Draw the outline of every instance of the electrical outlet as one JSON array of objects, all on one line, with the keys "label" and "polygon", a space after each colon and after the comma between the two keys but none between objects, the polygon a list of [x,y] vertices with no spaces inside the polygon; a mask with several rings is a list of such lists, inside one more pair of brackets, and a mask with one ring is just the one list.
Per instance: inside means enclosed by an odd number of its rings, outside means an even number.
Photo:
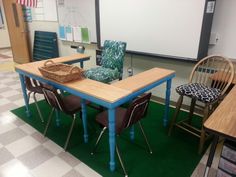
[{"label": "electrical outlet", "polygon": [[133,76],[133,68],[129,67],[127,70],[128,74],[128,76]]}]

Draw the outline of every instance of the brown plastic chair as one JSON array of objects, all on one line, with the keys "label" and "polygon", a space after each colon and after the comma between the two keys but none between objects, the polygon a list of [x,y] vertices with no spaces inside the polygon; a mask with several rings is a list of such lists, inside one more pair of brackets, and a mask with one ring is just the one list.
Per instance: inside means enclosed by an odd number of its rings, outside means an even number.
[{"label": "brown plastic chair", "polygon": [[34,102],[36,106],[36,108],[40,117],[41,121],[44,122],[44,119],[40,110],[37,102],[38,102],[36,98],[36,94],[43,94],[42,87],[41,88],[41,83],[40,83],[33,79],[26,76],[25,77],[25,81],[26,87],[29,92],[28,93],[28,101],[29,101],[31,93],[33,93],[33,96]]},{"label": "brown plastic chair", "polygon": [[42,90],[44,95],[47,102],[52,108],[52,110],[49,116],[49,118],[46,126],[44,132],[44,136],[46,135],[48,128],[51,122],[53,116],[52,116],[55,109],[59,110],[71,116],[73,120],[64,146],[64,150],[66,150],[71,136],[76,118],[76,113],[79,112],[81,116],[81,100],[79,97],[72,95],[61,97],[58,93],[56,89],[51,86],[44,84]]},{"label": "brown plastic chair", "polygon": [[[122,133],[124,129],[128,128],[137,123],[138,123],[146,142],[149,149],[149,152],[152,153],[152,151],[144,131],[140,121],[145,115],[146,111],[148,107],[151,95],[151,93],[147,93],[149,94],[145,94],[138,98],[133,101],[127,109],[120,107],[119,106],[116,110],[116,135],[120,135]],[[109,112],[105,111],[96,116],[96,121],[101,125],[104,127],[101,132],[97,140],[93,150],[91,154],[93,155],[99,143],[101,138],[105,131],[108,127],[108,113]],[[118,156],[119,160],[119,161],[126,176],[127,176],[127,174],[122,160],[120,155],[118,147],[116,143],[116,152]]]},{"label": "brown plastic chair", "polygon": [[[177,87],[176,90],[180,96],[177,102],[176,106],[176,110],[170,125],[169,131],[169,135],[170,135],[174,126],[182,129],[200,138],[198,153],[202,153],[203,148],[206,136],[207,136],[203,127],[204,122],[206,121],[209,116],[214,110],[219,103],[223,99],[233,80],[234,76],[234,68],[232,62],[228,59],[221,56],[213,55],[204,58],[197,63],[193,69],[191,74],[189,83]],[[187,119],[176,122],[176,120],[182,104],[184,96],[191,98],[191,103],[190,108],[189,115]],[[200,129],[193,126],[192,123],[192,116],[194,112],[195,106],[203,110],[203,117]],[[201,104],[196,104],[196,102]]]}]

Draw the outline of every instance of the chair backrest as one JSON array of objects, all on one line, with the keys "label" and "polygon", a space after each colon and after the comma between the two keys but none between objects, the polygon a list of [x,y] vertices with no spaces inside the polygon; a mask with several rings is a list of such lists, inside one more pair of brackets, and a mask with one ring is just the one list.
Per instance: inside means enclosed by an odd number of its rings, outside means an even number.
[{"label": "chair backrest", "polygon": [[124,42],[119,41],[105,40],[104,42],[104,46],[102,52],[101,65],[106,68],[117,69],[122,75],[123,71],[123,64],[126,48],[126,43]]},{"label": "chair backrest", "polygon": [[37,61],[40,60],[44,60],[46,59],[59,57],[58,43],[57,40],[57,33],[53,32],[41,31],[35,31],[34,36],[33,54],[33,60]]},{"label": "chair backrest", "polygon": [[37,87],[40,88],[41,86],[39,82],[38,82],[34,79],[30,78],[26,76],[25,75],[25,80],[26,88],[30,91],[35,92],[35,89],[33,88]]},{"label": "chair backrest", "polygon": [[221,90],[221,94],[223,95],[229,87],[233,80],[234,76],[234,67],[231,61],[228,59],[224,57],[217,55],[213,55],[206,57],[198,62],[193,69],[192,72],[190,76],[190,82],[193,83],[199,83],[203,84],[212,88],[216,88],[220,90]]},{"label": "chair backrest", "polygon": [[42,88],[44,96],[49,105],[51,105],[51,106],[64,112],[65,112],[65,109],[64,104],[61,97],[58,93],[57,90],[53,87],[49,85],[45,84],[43,84]]},{"label": "chair backrest", "polygon": [[129,127],[137,122],[144,117],[148,107],[151,96],[151,93],[147,93],[139,97],[132,101],[128,108],[123,122],[122,125],[121,129],[123,129]]}]

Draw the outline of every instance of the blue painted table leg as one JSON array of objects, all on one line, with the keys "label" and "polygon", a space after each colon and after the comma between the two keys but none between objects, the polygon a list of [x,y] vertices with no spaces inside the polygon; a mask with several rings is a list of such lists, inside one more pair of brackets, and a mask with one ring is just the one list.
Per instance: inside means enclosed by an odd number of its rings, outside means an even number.
[{"label": "blue painted table leg", "polygon": [[130,138],[133,142],[135,134],[134,133],[134,124],[130,129]]},{"label": "blue painted table leg", "polygon": [[115,170],[115,150],[116,142],[115,137],[116,139],[115,134],[115,110],[114,108],[112,109],[108,109],[109,125],[109,140],[110,156],[110,161],[109,166],[110,164],[110,170],[113,171]]},{"label": "blue painted table leg", "polygon": [[83,68],[84,66],[84,64],[82,60],[80,63],[80,67]]},{"label": "blue painted table leg", "polygon": [[84,142],[87,143],[88,142],[88,138],[87,123],[87,117],[86,104],[86,100],[82,99],[81,101],[82,115],[83,128],[84,132]]},{"label": "blue painted table leg", "polygon": [[56,117],[56,126],[59,127],[60,125],[60,114],[59,110],[56,109],[55,113]]},{"label": "blue painted table leg", "polygon": [[172,80],[170,79],[168,81],[167,79],[166,90],[165,107],[165,110],[163,120],[164,127],[166,127],[168,123],[169,113],[170,96],[171,90],[171,84]]},{"label": "blue painted table leg", "polygon": [[25,104],[26,113],[27,117],[30,117],[31,115],[29,108],[29,100],[26,89],[25,80],[24,75],[20,74],[19,74],[21,85],[23,95]]}]

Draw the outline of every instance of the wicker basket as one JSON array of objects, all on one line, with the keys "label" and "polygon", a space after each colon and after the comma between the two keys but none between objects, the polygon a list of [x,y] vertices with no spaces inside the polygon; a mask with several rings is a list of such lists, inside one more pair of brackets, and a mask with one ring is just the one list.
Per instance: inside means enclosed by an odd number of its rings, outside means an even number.
[{"label": "wicker basket", "polygon": [[81,79],[83,76],[82,71],[79,67],[65,64],[59,63],[55,63],[51,60],[47,60],[44,64],[44,66],[40,67],[39,66],[39,70],[44,77],[63,83],[75,80]]}]

